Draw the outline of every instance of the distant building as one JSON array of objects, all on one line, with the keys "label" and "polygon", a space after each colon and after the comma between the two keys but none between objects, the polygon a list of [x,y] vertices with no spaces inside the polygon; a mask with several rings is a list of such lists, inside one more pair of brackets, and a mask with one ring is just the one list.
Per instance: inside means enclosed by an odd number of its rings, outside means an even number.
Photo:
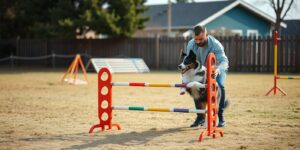
[{"label": "distant building", "polygon": [[[237,0],[235,1],[220,1],[210,2],[188,3],[184,3],[172,4],[172,12],[171,35],[168,35],[167,30],[168,27],[167,20],[168,5],[151,5],[148,11],[144,13],[145,16],[149,16],[150,20],[146,24],[146,28],[135,33],[135,37],[153,37],[159,34],[161,36],[191,36],[192,32],[191,30],[196,24],[205,25],[210,33],[214,35],[230,35],[237,34],[243,36],[247,36],[270,35],[275,25],[275,19],[264,12],[241,0]],[[281,26],[285,28],[286,24],[281,22]]]},{"label": "distant building", "polygon": [[282,35],[288,35],[292,36],[299,35],[300,37],[300,20],[286,20],[284,21],[287,25],[287,28],[282,29],[281,34]]}]

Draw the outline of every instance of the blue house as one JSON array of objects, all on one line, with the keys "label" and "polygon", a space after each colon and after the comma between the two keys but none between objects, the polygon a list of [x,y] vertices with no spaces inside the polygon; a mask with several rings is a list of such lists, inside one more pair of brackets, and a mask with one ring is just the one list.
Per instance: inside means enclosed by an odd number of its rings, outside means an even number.
[{"label": "blue house", "polygon": [[[247,3],[241,0],[237,0],[233,1],[229,1],[202,2],[196,3],[184,3],[172,4],[170,11],[171,17],[168,17],[168,5],[151,5],[148,11],[144,13],[145,16],[149,16],[150,20],[146,24],[145,29],[137,32],[134,36],[141,37],[153,37],[157,35],[164,36],[191,36],[193,27],[198,24],[206,26],[210,34],[217,35],[233,35],[237,34],[242,36],[246,36],[271,35],[272,31],[275,25],[275,18],[258,9]],[[281,26],[286,28],[286,24],[282,22]],[[172,30],[168,34],[168,29]]]}]

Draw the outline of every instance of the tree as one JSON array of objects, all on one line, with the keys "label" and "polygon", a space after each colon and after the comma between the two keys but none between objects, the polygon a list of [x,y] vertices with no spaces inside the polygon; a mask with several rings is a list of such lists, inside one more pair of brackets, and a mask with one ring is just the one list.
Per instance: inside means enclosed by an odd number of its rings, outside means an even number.
[{"label": "tree", "polygon": [[105,34],[111,36],[123,36],[130,37],[137,29],[141,29],[147,20],[147,18],[141,15],[147,8],[144,6],[145,0],[25,0],[2,0],[0,3],[0,38],[13,38],[17,37],[26,38],[33,38],[42,37],[47,38],[51,37],[58,38],[74,38],[78,35],[83,35],[89,31],[93,31],[99,34]]},{"label": "tree", "polygon": [[[287,14],[287,13],[290,9],[294,1],[295,0],[291,0],[288,4],[286,1],[287,0],[269,0],[270,3],[274,11],[275,11],[276,16],[275,31],[276,29],[279,33],[280,31],[280,25],[283,21],[285,17]],[[284,9],[287,4],[287,7],[284,11]]]},{"label": "tree", "polygon": [[[107,24],[105,25],[110,26],[114,28],[109,28],[106,33],[113,36],[120,36],[129,37],[133,35],[136,30],[144,28],[144,23],[149,20],[149,18],[144,16],[142,16],[142,13],[146,11],[148,8],[144,5],[145,1],[146,0],[108,0],[107,3],[108,6],[106,10],[112,19],[111,20],[107,20]],[[109,24],[114,24],[114,27],[113,25]]]}]

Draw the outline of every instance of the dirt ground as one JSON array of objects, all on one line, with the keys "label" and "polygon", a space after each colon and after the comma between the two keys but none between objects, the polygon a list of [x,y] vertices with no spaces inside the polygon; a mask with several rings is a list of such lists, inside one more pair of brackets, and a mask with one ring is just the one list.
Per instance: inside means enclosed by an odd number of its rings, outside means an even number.
[{"label": "dirt ground", "polygon": [[[88,134],[90,127],[99,122],[97,114],[97,74],[93,73],[88,73],[89,84],[75,86],[60,82],[64,71],[7,71],[1,70],[0,75],[0,149],[38,149],[107,149],[111,150],[118,149],[156,149],[165,150],[181,149],[185,150],[198,149],[273,149],[300,149],[300,80],[279,80],[279,86],[287,92],[289,96],[263,96],[272,86],[272,74],[243,74],[229,73],[226,83],[227,95],[232,103],[226,111],[227,126],[223,129],[224,137],[211,138],[206,136],[200,144],[197,140],[204,127],[194,128],[188,128],[194,120],[196,114],[191,114],[160,112],[147,112],[114,110],[113,123],[121,124],[122,130],[113,129],[102,133],[97,128],[92,135]],[[179,96],[179,89],[171,88],[118,87],[113,87],[113,105],[128,105],[133,106],[194,108],[193,101],[188,95]],[[160,83],[177,83],[181,80],[178,72],[154,72],[143,74],[113,74],[113,81],[128,81]]]}]

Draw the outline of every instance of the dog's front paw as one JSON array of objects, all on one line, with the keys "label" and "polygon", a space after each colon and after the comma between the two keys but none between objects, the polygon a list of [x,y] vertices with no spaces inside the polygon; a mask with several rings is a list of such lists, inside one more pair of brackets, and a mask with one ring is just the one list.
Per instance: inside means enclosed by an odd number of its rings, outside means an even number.
[{"label": "dog's front paw", "polygon": [[180,95],[183,95],[187,92],[182,91],[181,90]]},{"label": "dog's front paw", "polygon": [[186,93],[186,89],[185,88],[181,88],[180,91],[180,95],[184,95]]}]

